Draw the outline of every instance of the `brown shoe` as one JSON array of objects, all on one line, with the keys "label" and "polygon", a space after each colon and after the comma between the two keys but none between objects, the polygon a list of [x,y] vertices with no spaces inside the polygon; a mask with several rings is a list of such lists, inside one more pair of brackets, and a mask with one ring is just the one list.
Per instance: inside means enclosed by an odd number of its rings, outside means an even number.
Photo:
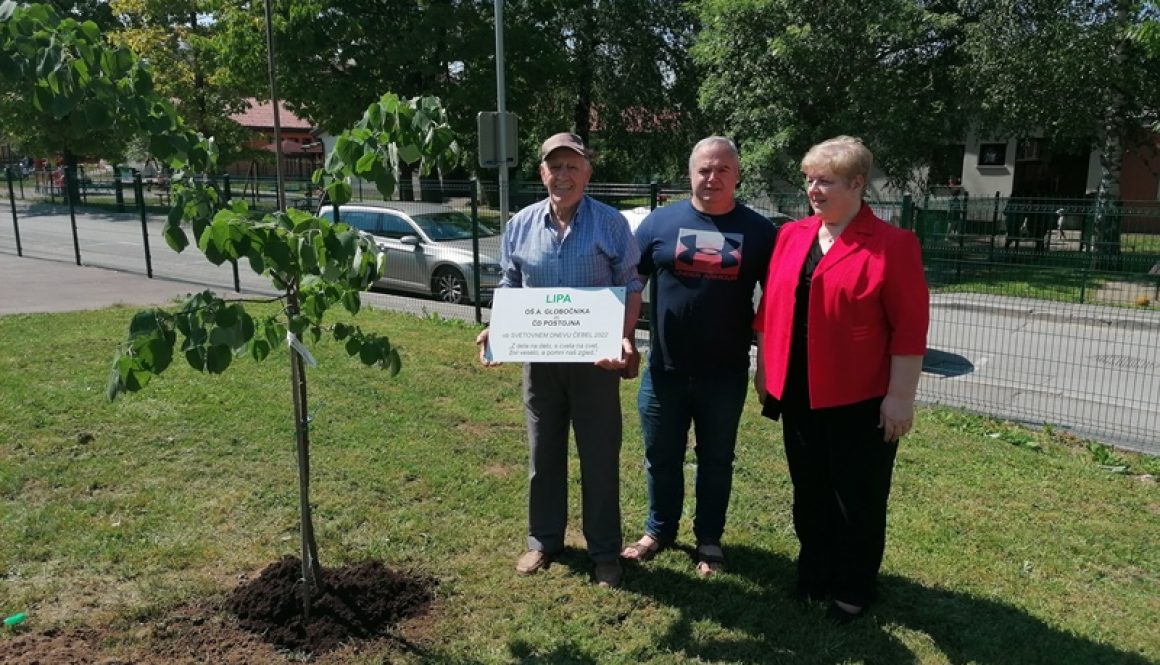
[{"label": "brown shoe", "polygon": [[614,559],[607,561],[597,562],[595,568],[595,580],[599,586],[607,588],[617,588],[621,585],[622,577],[622,567],[618,559]]},{"label": "brown shoe", "polygon": [[529,575],[534,574],[550,566],[552,560],[552,556],[545,552],[538,550],[530,550],[523,554],[519,559],[516,565],[517,572],[522,575]]}]

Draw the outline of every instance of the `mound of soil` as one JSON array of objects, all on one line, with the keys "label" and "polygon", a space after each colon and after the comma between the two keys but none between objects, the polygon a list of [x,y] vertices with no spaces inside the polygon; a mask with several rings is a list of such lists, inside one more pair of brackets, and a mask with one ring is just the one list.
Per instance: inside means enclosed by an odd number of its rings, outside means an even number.
[{"label": "mound of soil", "polygon": [[225,609],[236,615],[241,626],[261,636],[264,640],[287,649],[315,654],[325,653],[355,640],[371,639],[384,635],[391,626],[403,619],[423,612],[431,602],[433,581],[405,577],[377,561],[365,561],[334,569],[323,569],[323,588],[314,597],[309,618],[303,612],[301,561],[297,557],[287,556],[265,568],[257,578],[236,588],[227,598]]}]

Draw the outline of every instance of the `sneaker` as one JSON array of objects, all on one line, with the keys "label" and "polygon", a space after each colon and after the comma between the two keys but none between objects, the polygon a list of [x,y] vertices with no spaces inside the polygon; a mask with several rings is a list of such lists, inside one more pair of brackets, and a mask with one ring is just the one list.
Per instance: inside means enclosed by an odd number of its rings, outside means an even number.
[{"label": "sneaker", "polygon": [[621,585],[622,577],[622,567],[618,559],[596,562],[594,577],[599,586],[607,588],[617,588]]},{"label": "sneaker", "polygon": [[529,550],[518,559],[516,566],[517,572],[522,575],[532,575],[550,566],[552,559],[551,555],[545,552],[538,550]]}]

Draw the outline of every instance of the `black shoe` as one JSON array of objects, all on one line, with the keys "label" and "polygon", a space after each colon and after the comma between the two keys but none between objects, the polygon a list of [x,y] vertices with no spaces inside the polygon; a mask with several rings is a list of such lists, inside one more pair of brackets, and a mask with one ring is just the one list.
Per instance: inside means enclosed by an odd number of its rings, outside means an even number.
[{"label": "black shoe", "polygon": [[866,608],[862,608],[856,612],[850,612],[842,608],[836,602],[831,602],[826,612],[826,618],[837,625],[844,626],[849,624],[863,617],[867,613]]}]

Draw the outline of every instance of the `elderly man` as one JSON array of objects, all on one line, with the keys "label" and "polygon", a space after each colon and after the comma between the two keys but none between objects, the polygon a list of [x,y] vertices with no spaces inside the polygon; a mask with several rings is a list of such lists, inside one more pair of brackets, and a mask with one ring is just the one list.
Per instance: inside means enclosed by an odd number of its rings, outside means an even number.
[{"label": "elderly man", "polygon": [[696,567],[700,575],[711,575],[723,568],[724,558],[721,543],[731,491],[735,442],[748,384],[755,288],[765,277],[777,231],[770,221],[733,199],[740,178],[737,147],[727,138],[715,136],[698,141],[689,158],[692,199],[654,210],[637,229],[636,238],[641,251],[640,272],[643,280],[650,280],[650,354],[637,396],[644,442],[649,511],[643,537],[622,552],[624,559],[645,561],[676,539],[684,497],[683,469],[690,425],[695,425],[696,503],[693,530],[697,542]]},{"label": "elderly man", "polygon": [[[515,566],[520,574],[533,574],[547,567],[564,546],[567,511],[568,429],[574,429],[580,462],[582,489],[583,531],[590,556],[595,563],[595,580],[602,586],[619,587],[622,573],[618,556],[622,545],[619,492],[619,457],[623,435],[618,383],[622,375],[633,378],[639,358],[634,343],[635,322],[639,316],[641,283],[638,276],[639,252],[626,219],[616,210],[589,197],[584,192],[592,172],[588,152],[578,135],[563,132],[546,139],[541,148],[540,175],[549,197],[516,213],[504,231],[501,250],[501,288],[623,286],[627,291],[621,357],[586,363],[525,363],[523,370],[523,395],[530,448],[528,549]],[[487,329],[476,338],[483,364],[494,365],[486,357]]]}]

